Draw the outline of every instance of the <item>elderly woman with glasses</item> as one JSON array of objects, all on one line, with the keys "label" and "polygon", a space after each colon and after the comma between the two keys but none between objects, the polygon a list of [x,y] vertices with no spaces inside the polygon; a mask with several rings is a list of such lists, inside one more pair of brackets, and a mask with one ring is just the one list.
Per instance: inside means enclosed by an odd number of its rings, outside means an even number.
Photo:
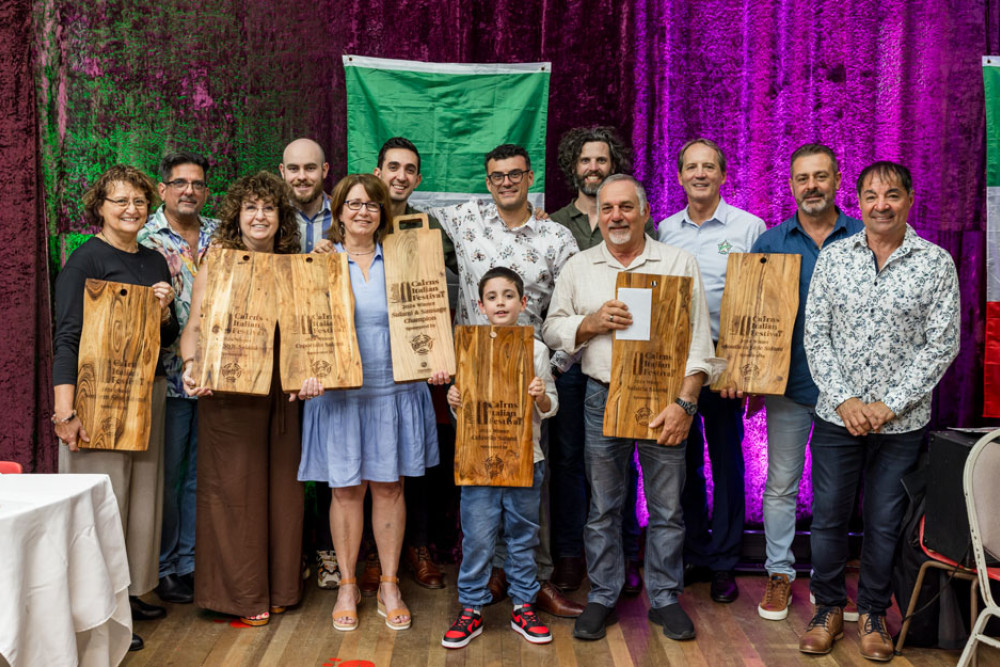
[{"label": "elderly woman with glasses", "polygon": [[[53,383],[55,412],[51,418],[59,441],[59,473],[100,473],[109,475],[123,523],[130,576],[129,594],[134,618],[140,621],[164,616],[165,610],[137,599],[158,585],[160,530],[163,493],[162,451],[166,389],[166,380],[162,357],[157,360],[152,396],[150,436],[147,451],[79,450],[79,444],[91,441],[74,408],[76,393],[79,347],[83,327],[84,289],[87,278],[152,287],[161,309],[160,345],[167,348],[178,336],[178,324],[171,304],[174,294],[166,261],[159,253],[139,245],[137,239],[157,194],[151,178],[133,167],[117,165],[105,172],[83,196],[85,221],[101,230],[71,254],[56,280]],[[130,650],[142,649],[142,640],[134,634]]]},{"label": "elderly woman with glasses", "polygon": [[[436,424],[428,386],[422,383],[394,383],[391,357],[384,263],[381,242],[391,226],[390,198],[385,185],[371,174],[349,174],[335,186],[330,204],[335,220],[328,233],[334,252],[346,253],[355,305],[355,321],[363,371],[363,386],[357,389],[330,391],[305,405],[300,479],[327,483],[333,489],[330,516],[332,537],[343,575],[332,616],[334,629],[350,632],[358,627],[357,607],[362,597],[355,576],[363,525],[363,507],[366,491],[372,494],[372,526],[383,574],[378,593],[378,611],[392,630],[409,629],[412,620],[398,588],[397,574],[405,524],[403,476],[423,476],[426,468],[438,464]],[[320,246],[320,253],[331,246]]]}]

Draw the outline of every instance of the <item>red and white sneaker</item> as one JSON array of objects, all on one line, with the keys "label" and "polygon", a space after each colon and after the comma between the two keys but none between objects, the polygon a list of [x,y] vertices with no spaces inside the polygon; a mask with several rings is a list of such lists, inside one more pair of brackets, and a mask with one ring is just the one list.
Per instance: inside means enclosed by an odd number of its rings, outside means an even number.
[{"label": "red and white sneaker", "polygon": [[464,607],[461,612],[459,617],[445,634],[442,640],[442,647],[453,649],[462,648],[469,644],[473,639],[481,634],[483,630],[483,623],[481,614],[471,607]]},{"label": "red and white sneaker", "polygon": [[552,637],[549,629],[539,619],[535,612],[532,604],[524,604],[520,608],[516,607],[512,610],[511,627],[528,641],[537,644],[543,644],[552,642]]}]

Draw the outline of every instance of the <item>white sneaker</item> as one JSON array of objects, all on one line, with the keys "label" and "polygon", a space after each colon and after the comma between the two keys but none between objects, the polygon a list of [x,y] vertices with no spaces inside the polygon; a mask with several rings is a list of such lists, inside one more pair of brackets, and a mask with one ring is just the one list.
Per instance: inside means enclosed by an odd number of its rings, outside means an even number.
[{"label": "white sneaker", "polygon": [[341,581],[341,575],[336,555],[333,550],[319,550],[316,552],[317,558],[317,584],[320,588],[327,589],[337,589]]}]

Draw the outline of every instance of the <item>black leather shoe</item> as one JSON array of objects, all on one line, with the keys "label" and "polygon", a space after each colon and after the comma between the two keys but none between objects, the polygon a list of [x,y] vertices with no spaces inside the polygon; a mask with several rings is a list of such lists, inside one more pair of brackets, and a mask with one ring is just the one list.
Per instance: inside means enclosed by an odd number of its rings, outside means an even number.
[{"label": "black leather shoe", "polygon": [[179,577],[193,592],[194,588],[194,572],[190,572],[190,573],[182,575]]},{"label": "black leather shoe", "polygon": [[141,637],[133,633],[130,645],[128,650],[131,652],[136,651],[141,651],[144,647],[144,643]]},{"label": "black leather shoe", "polygon": [[164,607],[150,604],[143,601],[135,596],[129,596],[131,612],[133,621],[146,621],[159,619],[165,617],[166,611]]},{"label": "black leather shoe", "polygon": [[586,573],[586,564],[584,558],[580,557],[563,557],[558,560],[549,581],[558,589],[562,592],[569,592],[577,590],[579,588]]},{"label": "black leather shoe", "polygon": [[684,585],[689,586],[696,583],[712,581],[713,573],[709,567],[691,564],[684,565]]},{"label": "black leather shoe", "polygon": [[690,618],[677,602],[660,608],[651,608],[648,613],[649,620],[658,625],[662,626],[665,636],[678,641],[693,639],[695,635],[695,628]]},{"label": "black leather shoe", "polygon": [[603,638],[606,633],[606,626],[614,622],[614,607],[608,607],[598,603],[592,602],[587,604],[583,612],[577,619],[574,626],[573,636],[579,639],[588,640],[597,640]]},{"label": "black leather shoe", "polygon": [[739,590],[732,571],[717,571],[713,573],[711,587],[711,598],[715,601],[721,603],[730,603],[736,600],[739,595]]},{"label": "black leather shoe", "polygon": [[642,591],[643,581],[640,571],[638,562],[633,560],[626,561],[625,580],[622,592],[628,596],[633,596],[637,595]]},{"label": "black leather shoe", "polygon": [[161,578],[155,592],[162,601],[170,603],[181,604],[188,604],[193,602],[193,591],[184,581],[181,577],[175,574],[170,574]]}]

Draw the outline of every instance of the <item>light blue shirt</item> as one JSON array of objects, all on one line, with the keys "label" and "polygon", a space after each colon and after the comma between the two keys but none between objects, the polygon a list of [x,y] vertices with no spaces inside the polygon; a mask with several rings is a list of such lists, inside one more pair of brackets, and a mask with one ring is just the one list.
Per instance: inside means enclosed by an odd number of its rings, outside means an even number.
[{"label": "light blue shirt", "polygon": [[729,205],[720,197],[720,202],[710,219],[699,225],[691,221],[687,207],[657,224],[659,241],[686,250],[695,256],[700,270],[709,311],[712,339],[718,341],[720,311],[729,253],[748,253],[755,241],[767,229],[763,219]]},{"label": "light blue shirt", "polygon": [[330,199],[325,193],[321,193],[322,203],[321,209],[311,218],[296,207],[296,218],[299,226],[301,249],[303,253],[310,253],[317,242],[324,238],[333,221]]}]

